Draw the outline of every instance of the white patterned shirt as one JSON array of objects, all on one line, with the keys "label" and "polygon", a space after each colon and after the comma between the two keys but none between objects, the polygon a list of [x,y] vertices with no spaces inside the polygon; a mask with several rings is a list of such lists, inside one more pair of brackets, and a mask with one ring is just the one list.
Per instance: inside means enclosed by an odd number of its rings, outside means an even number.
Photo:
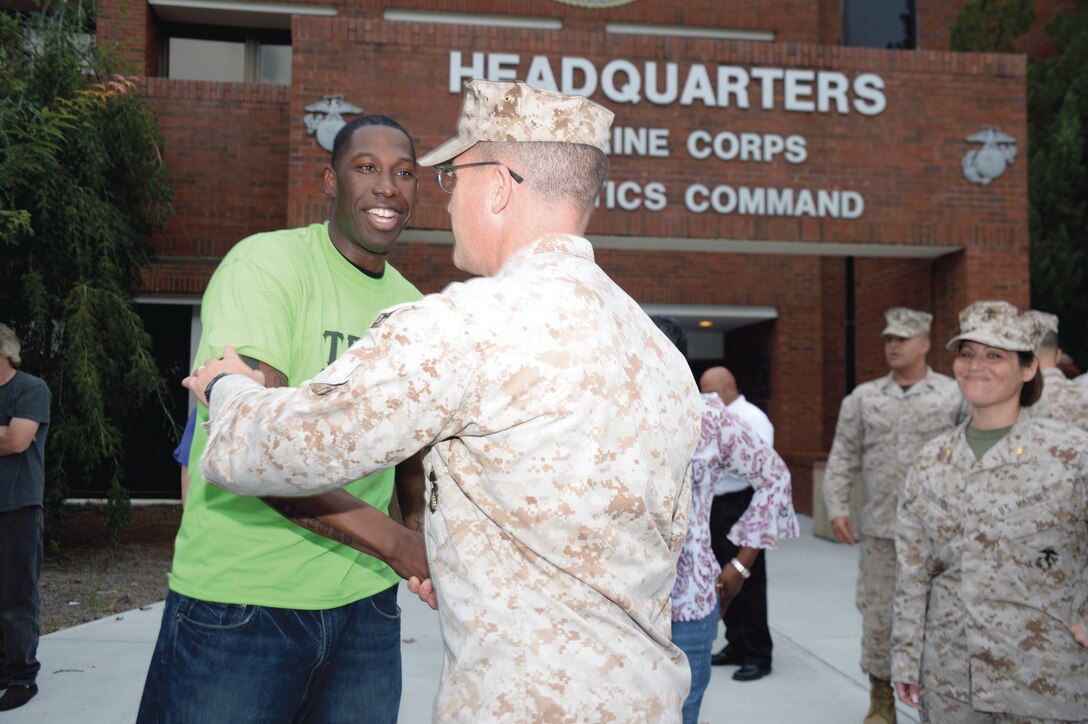
[{"label": "white patterned shirt", "polygon": [[799,527],[792,502],[791,476],[783,460],[755,431],[750,425],[728,409],[716,393],[703,393],[701,435],[692,463],[692,510],[691,521],[677,567],[677,581],[672,594],[674,621],[691,621],[703,618],[712,612],[716,601],[715,583],[721,570],[712,550],[709,523],[710,510],[716,481],[723,475],[734,475],[744,480],[756,490],[748,509],[730,532],[729,537],[737,546],[770,549],[776,547],[779,538],[798,537]]}]

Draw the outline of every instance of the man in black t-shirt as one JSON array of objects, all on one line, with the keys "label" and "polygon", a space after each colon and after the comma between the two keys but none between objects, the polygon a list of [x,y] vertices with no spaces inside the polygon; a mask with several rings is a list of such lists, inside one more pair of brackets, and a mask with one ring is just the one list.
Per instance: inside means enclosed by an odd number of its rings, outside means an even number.
[{"label": "man in black t-shirt", "polygon": [[36,678],[40,665],[36,658],[39,633],[40,601],[38,587],[43,558],[44,449],[50,416],[50,391],[43,380],[19,370],[21,345],[15,333],[6,325],[0,324],[0,687],[4,692],[0,699],[0,712],[24,706],[37,692]]}]

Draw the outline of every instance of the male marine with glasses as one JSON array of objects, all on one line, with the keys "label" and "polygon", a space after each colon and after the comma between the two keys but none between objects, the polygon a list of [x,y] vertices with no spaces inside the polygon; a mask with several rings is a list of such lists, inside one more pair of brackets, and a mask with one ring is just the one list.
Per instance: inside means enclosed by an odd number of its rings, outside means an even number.
[{"label": "male marine with glasses", "polygon": [[670,596],[692,502],[688,466],[700,432],[700,397],[686,361],[639,307],[594,262],[592,246],[583,236],[608,169],[605,147],[613,114],[592,101],[530,88],[524,84],[474,81],[467,85],[456,136],[419,160],[436,168],[449,197],[456,266],[481,277],[380,314],[369,334],[329,368],[296,389],[267,390],[231,353],[199,367],[185,385],[202,395],[210,387],[211,439],[202,463],[208,479],[244,494],[307,495],[329,490],[427,447],[425,532],[432,582],[408,587],[436,595],[447,656],[434,712],[434,721],[678,721],[690,678],[685,655],[670,642]]}]

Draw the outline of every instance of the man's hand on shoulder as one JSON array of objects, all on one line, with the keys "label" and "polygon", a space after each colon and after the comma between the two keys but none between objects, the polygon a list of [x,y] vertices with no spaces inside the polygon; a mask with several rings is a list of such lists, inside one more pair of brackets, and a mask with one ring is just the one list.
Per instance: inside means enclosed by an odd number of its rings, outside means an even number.
[{"label": "man's hand on shoulder", "polygon": [[221,374],[244,374],[265,387],[265,376],[263,372],[251,369],[239,356],[233,346],[225,346],[223,358],[206,360],[204,364],[193,370],[192,374],[182,381],[183,386],[190,390],[203,405],[207,406],[208,402],[205,391],[210,383]]},{"label": "man's hand on shoulder", "polygon": [[264,376],[264,385],[269,388],[286,387],[288,384],[287,376],[279,370],[264,362],[248,356],[240,355],[240,359],[248,365],[250,369],[260,371]]}]

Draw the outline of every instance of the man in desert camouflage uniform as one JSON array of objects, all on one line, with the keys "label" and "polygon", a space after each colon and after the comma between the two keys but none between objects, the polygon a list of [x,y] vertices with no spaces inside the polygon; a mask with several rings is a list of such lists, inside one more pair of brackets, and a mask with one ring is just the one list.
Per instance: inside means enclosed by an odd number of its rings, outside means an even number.
[{"label": "man in desert camouflage uniform", "polygon": [[446,652],[435,721],[677,722],[691,678],[684,654],[670,642],[670,596],[688,521],[691,493],[687,468],[700,433],[700,397],[685,359],[634,302],[594,264],[592,246],[582,237],[607,171],[606,145],[612,113],[589,100],[533,89],[523,84],[474,81],[467,84],[457,136],[419,160],[437,168],[441,187],[449,192],[455,264],[481,277],[379,315],[368,335],[322,373],[297,389],[263,390],[230,355],[201,367],[185,384],[202,394],[212,382],[210,443],[202,462],[206,477],[240,493],[303,496],[330,489],[428,447],[426,541]]},{"label": "man in desert camouflage uniform", "polygon": [[[897,521],[898,576],[894,605],[892,674],[902,699],[922,708],[923,722],[1035,724],[1064,721],[1088,722],[1088,458],[1088,435],[1075,428],[1033,415],[1033,406],[1013,408],[1012,428],[996,428],[988,449],[974,450],[969,435],[980,417],[926,443],[904,484]],[[1006,301],[975,302],[960,313],[961,333],[947,344],[954,350],[963,339],[1002,350],[1032,352],[1041,334],[1037,322]],[[965,359],[957,361],[957,376],[976,373]]]},{"label": "man in desert camouflage uniform", "polygon": [[[859,385],[842,403],[824,480],[824,494],[832,528],[839,541],[851,545],[860,538],[859,570],[856,601],[863,620],[861,669],[871,677],[871,705],[864,724],[888,724],[896,721],[894,697],[890,682],[890,646],[892,603],[895,583],[896,552],[894,543],[897,491],[923,443],[953,426],[962,414],[960,394],[953,380],[930,369],[925,362],[930,345],[931,314],[905,308],[891,308],[884,313],[887,324],[882,333],[889,372],[885,377]],[[850,490],[857,480],[863,485],[864,500],[857,532],[849,515]]]},{"label": "man in desert camouflage uniform", "polygon": [[1031,412],[1034,417],[1045,417],[1088,431],[1088,388],[1083,387],[1068,379],[1058,366],[1062,355],[1058,338],[1058,316],[1032,309],[1028,314],[1033,315],[1038,323],[1045,331],[1037,352],[1040,370],[1044,383],[1041,397],[1031,408]]}]

